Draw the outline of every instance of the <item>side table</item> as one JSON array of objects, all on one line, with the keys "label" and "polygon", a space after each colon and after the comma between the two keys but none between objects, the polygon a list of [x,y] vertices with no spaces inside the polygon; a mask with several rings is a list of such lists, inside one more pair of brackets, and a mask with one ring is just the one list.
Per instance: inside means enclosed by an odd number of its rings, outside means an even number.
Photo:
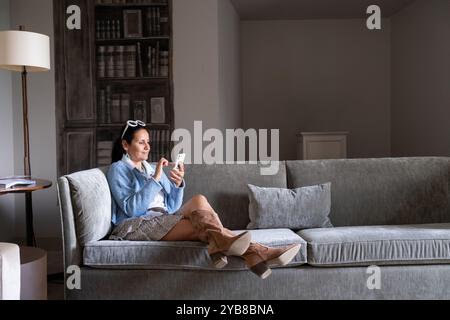
[{"label": "side table", "polygon": [[20,300],[47,300],[47,256],[46,251],[38,248],[22,246],[24,247],[20,247],[21,273],[21,287]]},{"label": "side table", "polygon": [[15,187],[7,189],[3,188],[0,188],[0,196],[11,193],[25,193],[26,206],[26,240],[27,246],[36,246],[35,236],[34,235],[33,220],[32,197],[32,192],[35,191],[45,189],[51,187],[52,183],[51,181],[41,179],[33,178],[29,179],[36,181],[36,184],[31,186]]}]

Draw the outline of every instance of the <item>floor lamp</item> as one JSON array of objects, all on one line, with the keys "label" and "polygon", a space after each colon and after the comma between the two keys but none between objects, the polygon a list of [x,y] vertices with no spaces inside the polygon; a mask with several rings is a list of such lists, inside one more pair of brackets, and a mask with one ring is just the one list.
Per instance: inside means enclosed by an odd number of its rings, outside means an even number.
[{"label": "floor lamp", "polygon": [[[41,72],[50,70],[50,40],[48,36],[36,33],[24,31],[22,27],[17,31],[0,31],[0,69],[5,69],[22,73],[22,93],[23,115],[24,149],[24,176],[31,176],[29,142],[28,111],[27,82],[27,74],[30,72]],[[32,198],[31,193],[26,193],[26,209],[27,231],[27,244],[35,246],[34,234],[29,234],[34,229],[28,224],[33,223],[32,216]]]}]

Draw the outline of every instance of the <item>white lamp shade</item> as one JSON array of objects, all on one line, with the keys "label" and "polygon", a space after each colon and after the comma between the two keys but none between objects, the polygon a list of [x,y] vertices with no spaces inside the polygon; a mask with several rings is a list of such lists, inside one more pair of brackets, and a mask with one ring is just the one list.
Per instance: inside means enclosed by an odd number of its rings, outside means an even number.
[{"label": "white lamp shade", "polygon": [[36,33],[24,31],[0,31],[0,68],[9,70],[22,72],[24,67],[26,67],[27,72],[40,72],[50,70],[50,40],[48,36]]}]

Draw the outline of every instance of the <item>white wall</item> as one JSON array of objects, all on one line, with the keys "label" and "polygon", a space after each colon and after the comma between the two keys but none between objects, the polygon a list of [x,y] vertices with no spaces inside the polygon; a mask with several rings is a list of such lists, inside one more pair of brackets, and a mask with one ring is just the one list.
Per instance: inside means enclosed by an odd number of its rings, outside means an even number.
[{"label": "white wall", "polygon": [[243,123],[245,128],[280,128],[280,158],[284,160],[296,158],[296,134],[305,131],[349,131],[348,157],[381,157],[390,155],[390,30],[389,21],[383,20],[382,31],[369,31],[363,19],[351,20],[306,20],[284,21],[243,21],[241,27],[243,90]]},{"label": "white wall", "polygon": [[[30,154],[32,175],[53,181],[53,186],[49,189],[33,193],[34,224],[36,238],[52,238],[61,236],[59,217],[59,211],[57,205],[56,180],[56,137],[55,114],[55,91],[53,46],[54,42],[53,35],[53,17],[52,0],[31,1],[27,0],[13,0],[11,4],[11,25],[15,28],[20,25],[24,25],[26,30],[45,34],[51,37],[51,71],[43,73],[29,73],[28,80],[29,120],[30,132]],[[23,174],[23,139],[21,84],[20,74],[14,73],[13,77],[14,137],[14,174]],[[24,196],[16,196],[16,236],[25,237],[25,229]]]},{"label": "white wall", "polygon": [[450,40],[450,0],[417,0],[391,18],[392,24],[392,156],[426,156],[430,155],[443,156],[450,156],[450,104]]},{"label": "white wall", "polygon": [[[13,150],[14,146],[13,131],[12,89],[12,76],[10,71],[0,70],[0,134],[2,147],[0,149],[0,178],[14,174],[14,157]],[[15,220],[15,208],[13,195],[0,196],[0,241],[10,241],[14,238]],[[0,30],[6,30],[10,29],[10,0],[0,0]]]}]

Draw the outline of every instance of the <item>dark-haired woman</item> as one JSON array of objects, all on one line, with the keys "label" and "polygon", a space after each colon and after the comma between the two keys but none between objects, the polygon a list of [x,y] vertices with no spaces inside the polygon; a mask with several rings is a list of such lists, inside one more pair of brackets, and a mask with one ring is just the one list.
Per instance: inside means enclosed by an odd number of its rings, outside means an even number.
[{"label": "dark-haired woman", "polygon": [[122,129],[122,134],[115,144],[113,152],[113,163],[108,171],[107,176],[113,198],[112,221],[115,227],[110,238],[126,240],[179,241],[194,241],[199,240],[208,244],[208,252],[215,268],[223,268],[228,262],[226,256],[230,255],[242,257],[249,268],[256,274],[262,278],[266,278],[271,273],[270,266],[284,265],[291,261],[300,249],[300,245],[292,245],[280,248],[270,248],[251,241],[251,234],[247,231],[237,235],[223,226],[217,214],[203,195],[196,195],[182,205],[183,200],[184,180],[184,164],[172,169],[168,178],[162,169],[170,163],[163,157],[154,167],[147,162],[151,146],[149,131],[143,122],[137,121],[129,121]]}]

